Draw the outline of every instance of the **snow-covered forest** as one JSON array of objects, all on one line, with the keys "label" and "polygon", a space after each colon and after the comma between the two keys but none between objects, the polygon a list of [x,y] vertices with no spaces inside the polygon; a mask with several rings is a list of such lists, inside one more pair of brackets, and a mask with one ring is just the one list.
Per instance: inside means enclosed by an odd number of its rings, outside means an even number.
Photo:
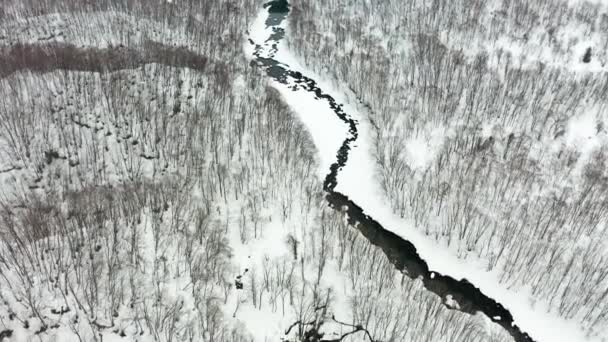
[{"label": "snow-covered forest", "polygon": [[[383,227],[396,233],[421,232],[433,248],[479,272],[469,277],[496,277],[500,289],[523,300],[525,316],[504,296],[493,298],[513,312],[513,319],[527,330],[536,314],[569,323],[559,327],[537,321],[542,328],[604,342],[608,336],[608,246],[605,233],[608,181],[605,163],[608,139],[607,82],[608,5],[580,1],[371,1],[367,0],[291,1],[285,23],[270,27],[269,13],[288,3],[283,0],[264,1],[176,0],[171,1],[1,0],[0,5],[0,341],[290,341],[383,341],[446,342],[525,341],[496,322],[506,317],[489,317],[466,302],[469,298],[449,287],[431,290],[430,280],[400,266],[401,257],[352,215],[352,207],[331,205],[326,176],[332,167],[340,184],[341,143],[352,138],[324,100],[330,93],[358,126],[357,153],[369,155],[369,183],[358,168],[360,192],[375,186],[398,227]],[[306,76],[320,81],[315,91],[272,75],[288,64],[291,78]],[[534,341],[549,341],[543,329],[529,331]],[[379,212],[362,204],[370,222]],[[474,282],[483,291],[502,292]],[[437,256],[429,259],[430,268],[437,267]],[[406,245],[395,234],[394,246]]]},{"label": "snow-covered forest", "polygon": [[448,248],[454,255],[497,275],[502,286],[527,296],[535,309],[575,321],[585,333],[600,339],[608,336],[608,261],[606,235],[608,175],[606,169],[608,81],[606,77],[608,6],[603,2],[573,1],[344,1],[337,0],[324,2],[298,2],[294,7],[290,29],[290,49],[318,73],[326,73],[369,105],[377,177],[394,213],[413,222],[412,226],[436,241],[438,248]]}]

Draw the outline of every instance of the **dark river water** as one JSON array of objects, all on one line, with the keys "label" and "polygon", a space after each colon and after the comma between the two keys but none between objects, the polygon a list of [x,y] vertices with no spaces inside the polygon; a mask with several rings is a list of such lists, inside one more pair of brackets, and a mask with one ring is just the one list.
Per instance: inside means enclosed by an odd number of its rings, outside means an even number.
[{"label": "dark river water", "polygon": [[458,307],[445,305],[450,309],[473,315],[480,312],[502,327],[518,342],[529,342],[534,340],[514,324],[512,315],[502,304],[487,296],[478,288],[465,279],[458,280],[431,270],[426,262],[418,253],[416,248],[412,243],[385,229],[359,206],[342,193],[335,191],[338,173],[346,165],[351,147],[358,137],[358,122],[344,111],[341,104],[337,103],[333,97],[319,88],[314,80],[294,70],[274,59],[278,44],[285,34],[284,29],[278,26],[288,17],[290,4],[285,0],[275,0],[264,4],[268,11],[266,26],[272,28],[273,32],[268,41],[272,46],[269,58],[261,55],[262,46],[256,45],[254,63],[265,71],[268,76],[283,84],[296,84],[291,89],[313,92],[319,100],[326,102],[338,118],[348,125],[348,132],[324,181],[324,188],[327,200],[333,209],[348,213],[349,223],[354,227],[371,243],[381,249],[396,269],[413,279],[421,279],[426,289],[444,299],[449,296],[458,303]]}]

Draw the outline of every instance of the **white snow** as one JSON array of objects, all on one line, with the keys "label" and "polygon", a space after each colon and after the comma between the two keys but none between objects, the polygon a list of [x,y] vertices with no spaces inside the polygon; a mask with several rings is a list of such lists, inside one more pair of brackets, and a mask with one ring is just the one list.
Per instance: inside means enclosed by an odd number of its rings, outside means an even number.
[{"label": "white snow", "polygon": [[441,149],[447,133],[443,128],[430,128],[425,130],[422,134],[408,138],[405,145],[406,160],[411,169],[426,170],[434,160]]},{"label": "white snow", "polygon": [[406,142],[406,152],[408,164],[414,169],[424,169],[429,162],[430,162],[429,147],[425,140],[420,138],[413,138]]},{"label": "white snow", "polygon": [[577,174],[581,174],[585,165],[590,161],[594,152],[600,149],[608,143],[608,138],[604,132],[598,131],[598,125],[607,123],[602,118],[602,114],[598,109],[585,110],[581,115],[572,117],[567,124],[566,129],[564,142],[566,147],[571,150],[577,151],[580,155],[576,163],[575,169]]},{"label": "white snow", "polygon": [[594,148],[599,143],[597,133],[597,118],[594,112],[590,111],[576,117],[571,118],[568,124],[566,134],[566,144],[570,147],[575,148],[584,153]]}]

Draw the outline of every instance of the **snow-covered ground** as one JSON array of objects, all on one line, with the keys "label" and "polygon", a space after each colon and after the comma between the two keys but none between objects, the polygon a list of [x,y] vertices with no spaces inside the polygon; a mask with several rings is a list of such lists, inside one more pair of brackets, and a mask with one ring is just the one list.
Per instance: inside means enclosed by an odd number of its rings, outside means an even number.
[{"label": "snow-covered ground", "polygon": [[[498,276],[495,272],[485,272],[482,260],[461,260],[430,238],[426,237],[413,227],[413,222],[399,218],[393,214],[389,202],[382,193],[376,172],[376,161],[374,157],[372,131],[364,108],[358,105],[354,94],[336,88],[333,83],[300,64],[295,56],[282,45],[274,57],[282,63],[289,65],[292,70],[301,72],[317,81],[320,88],[344,105],[344,110],[358,120],[359,137],[354,149],[350,152],[346,167],[339,173],[337,191],[346,195],[386,228],[414,243],[423,259],[427,261],[431,269],[458,279],[466,278],[481,289],[485,294],[503,304],[513,315],[516,324],[538,341],[554,341],[558,342],[585,341],[593,342],[606,341],[606,338],[599,337],[587,338],[577,324],[547,313],[542,304],[531,305],[528,294],[524,291],[514,292],[499,285]],[[322,159],[321,172],[323,176],[327,173],[339,146],[346,135],[346,125],[342,123],[324,101],[317,101],[305,91],[294,92],[285,85],[274,81],[272,85],[279,90],[287,102],[298,114],[300,119],[309,130]],[[271,32],[264,24],[265,13],[261,12],[251,30],[251,38],[260,45]],[[424,150],[410,155],[420,157],[421,164],[427,156]]]}]

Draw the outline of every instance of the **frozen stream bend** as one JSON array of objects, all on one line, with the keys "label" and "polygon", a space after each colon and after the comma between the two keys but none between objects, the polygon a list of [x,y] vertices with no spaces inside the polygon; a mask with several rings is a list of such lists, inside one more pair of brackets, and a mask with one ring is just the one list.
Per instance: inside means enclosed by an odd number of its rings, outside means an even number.
[{"label": "frozen stream bend", "polygon": [[501,304],[486,295],[478,288],[465,279],[457,280],[449,276],[430,270],[426,261],[421,258],[414,244],[385,229],[359,206],[342,193],[335,190],[338,184],[338,173],[346,166],[351,149],[359,136],[358,121],[345,112],[343,105],[338,103],[333,97],[322,90],[316,81],[291,68],[275,59],[280,41],[284,36],[285,32],[281,25],[289,13],[289,6],[286,0],[273,0],[264,6],[269,10],[265,24],[271,35],[263,42],[249,39],[249,43],[253,46],[254,63],[266,71],[267,75],[296,93],[309,92],[314,94],[317,101],[328,107],[347,127],[347,133],[324,180],[324,189],[327,193],[326,198],[332,208],[348,213],[349,223],[353,226],[374,245],[381,249],[390,261],[400,271],[412,279],[420,278],[426,289],[445,299],[449,296],[458,303],[457,307],[446,304],[449,308],[473,315],[480,312],[502,327],[518,342],[534,341],[529,335],[521,330],[514,322],[512,314]]}]

